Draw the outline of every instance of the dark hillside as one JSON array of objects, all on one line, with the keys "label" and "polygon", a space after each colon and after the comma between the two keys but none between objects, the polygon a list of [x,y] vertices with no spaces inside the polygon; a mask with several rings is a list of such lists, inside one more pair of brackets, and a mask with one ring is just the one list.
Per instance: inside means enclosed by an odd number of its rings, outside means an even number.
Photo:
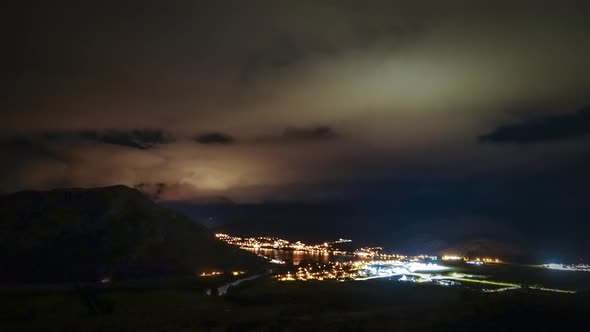
[{"label": "dark hillside", "polygon": [[0,197],[1,222],[0,227],[0,280],[35,281],[92,280],[103,276],[134,277],[187,274],[193,274],[204,269],[222,269],[257,267],[261,263],[256,257],[216,240],[206,228],[170,210],[157,205],[137,190],[123,186],[91,189],[64,189],[48,191],[26,191]]}]

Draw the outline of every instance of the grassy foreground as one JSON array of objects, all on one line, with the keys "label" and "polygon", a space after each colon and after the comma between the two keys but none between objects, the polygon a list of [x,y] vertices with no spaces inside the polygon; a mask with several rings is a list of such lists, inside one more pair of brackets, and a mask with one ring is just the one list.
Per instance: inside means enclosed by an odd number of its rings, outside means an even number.
[{"label": "grassy foreground", "polygon": [[582,325],[590,315],[590,300],[588,294],[567,295],[520,292],[496,294],[484,294],[470,290],[429,285],[402,284],[386,280],[358,282],[302,282],[282,283],[264,279],[246,283],[234,289],[225,297],[205,297],[204,290],[208,285],[200,279],[115,283],[102,287],[60,285],[36,287],[0,287],[0,331],[263,331],[537,331],[570,330]]}]

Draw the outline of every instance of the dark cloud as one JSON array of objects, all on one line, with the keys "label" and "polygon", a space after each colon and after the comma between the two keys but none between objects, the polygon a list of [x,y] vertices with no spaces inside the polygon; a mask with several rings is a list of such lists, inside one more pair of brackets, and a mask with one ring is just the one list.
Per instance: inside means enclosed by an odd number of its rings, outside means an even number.
[{"label": "dark cloud", "polygon": [[480,142],[497,143],[503,143],[526,144],[554,141],[584,136],[590,133],[590,105],[574,113],[536,118],[521,123],[503,126],[499,127],[490,133],[480,137]]},{"label": "dark cloud", "polygon": [[208,133],[202,134],[195,137],[195,141],[201,144],[231,144],[236,142],[235,138],[230,135],[224,133],[218,132],[212,132]]},{"label": "dark cloud", "polygon": [[88,130],[82,131],[71,131],[47,132],[42,135],[42,138],[51,141],[72,141],[81,140],[92,141],[107,144],[117,145],[140,149],[150,149],[162,144],[168,144],[174,142],[172,135],[158,129],[138,129],[129,131],[117,130],[95,131]]},{"label": "dark cloud", "polygon": [[257,142],[264,143],[289,143],[302,142],[325,141],[334,139],[338,137],[337,133],[329,126],[319,126],[317,127],[302,128],[290,127],[286,128],[280,135],[275,135],[261,136],[256,139]]},{"label": "dark cloud", "polygon": [[168,134],[161,130],[151,130],[118,131],[95,132],[87,133],[83,138],[93,139],[100,142],[131,147],[142,149],[149,149],[154,147],[157,145],[170,143],[174,141],[171,135]]},{"label": "dark cloud", "polygon": [[139,190],[150,197],[155,200],[159,200],[166,189],[168,184],[160,182],[156,183],[142,183],[135,184],[134,188]]}]

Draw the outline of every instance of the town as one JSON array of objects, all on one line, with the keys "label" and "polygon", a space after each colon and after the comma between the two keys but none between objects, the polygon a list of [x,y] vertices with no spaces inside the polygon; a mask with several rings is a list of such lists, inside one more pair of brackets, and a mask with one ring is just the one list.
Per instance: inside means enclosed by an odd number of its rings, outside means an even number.
[{"label": "town", "polygon": [[[353,257],[357,259],[403,260],[415,262],[426,261],[435,261],[439,260],[448,261],[463,261],[469,264],[480,265],[487,263],[502,263],[500,258],[478,257],[473,258],[453,255],[445,255],[441,257],[431,254],[405,255],[397,253],[383,253],[383,247],[378,246],[374,247],[363,247],[354,249],[350,245],[353,240],[341,238],[335,241],[328,242],[324,242],[320,244],[306,244],[299,241],[292,242],[281,238],[267,236],[253,237],[237,237],[222,233],[216,233],[216,238],[225,242],[239,247],[243,249],[266,249],[303,252],[306,253]],[[272,260],[274,257],[266,257]],[[348,244],[344,247],[342,244]]]}]

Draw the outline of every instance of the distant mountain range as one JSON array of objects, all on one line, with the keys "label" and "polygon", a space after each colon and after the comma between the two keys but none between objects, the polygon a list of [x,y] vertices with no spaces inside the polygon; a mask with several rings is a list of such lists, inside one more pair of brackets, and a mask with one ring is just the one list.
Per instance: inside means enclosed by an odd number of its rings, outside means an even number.
[{"label": "distant mountain range", "polygon": [[0,196],[1,221],[0,226],[0,281],[65,281],[94,280],[106,276],[126,278],[167,275],[192,275],[204,270],[223,270],[257,268],[263,265],[258,257],[216,240],[207,228],[171,210],[156,204],[137,190],[124,186],[114,186],[94,189],[63,189],[47,191],[28,191]]},{"label": "distant mountain range", "polygon": [[474,216],[459,216],[445,217],[445,212],[438,216],[436,211],[431,213],[426,209],[396,205],[379,206],[360,202],[296,203],[228,204],[194,205],[187,203],[166,203],[167,206],[195,219],[209,221],[207,225],[215,232],[227,233],[231,235],[248,237],[265,236],[275,236],[294,241],[300,240],[306,243],[321,243],[342,238],[352,239],[353,247],[372,246],[382,246],[389,252],[409,254],[457,254],[471,256],[498,256],[507,259],[530,261],[529,252],[521,245],[527,243],[518,232],[505,223],[489,218]]}]

